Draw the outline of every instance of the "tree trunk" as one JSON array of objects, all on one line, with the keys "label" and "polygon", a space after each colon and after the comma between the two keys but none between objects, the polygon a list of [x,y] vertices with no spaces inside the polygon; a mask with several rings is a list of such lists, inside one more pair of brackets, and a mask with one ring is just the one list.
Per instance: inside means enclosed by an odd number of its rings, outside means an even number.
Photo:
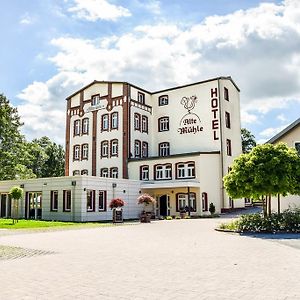
[{"label": "tree trunk", "polygon": [[269,203],[268,208],[268,214],[270,217],[271,213],[271,196],[269,193],[268,200]]},{"label": "tree trunk", "polygon": [[277,206],[278,204],[278,214],[280,214],[280,195],[279,193],[277,197],[278,202]]},{"label": "tree trunk", "polygon": [[265,218],[267,215],[267,209],[266,204],[268,203],[265,202],[265,198],[266,197],[262,196],[262,200],[263,214]]}]

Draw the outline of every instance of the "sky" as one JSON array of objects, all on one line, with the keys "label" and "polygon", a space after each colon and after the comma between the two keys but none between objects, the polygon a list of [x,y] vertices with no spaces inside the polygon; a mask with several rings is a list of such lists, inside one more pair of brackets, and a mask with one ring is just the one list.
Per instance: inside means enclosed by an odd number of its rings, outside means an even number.
[{"label": "sky", "polygon": [[65,132],[65,98],[85,85],[95,80],[126,81],[152,91],[200,81],[221,76],[231,76],[240,89],[242,127],[249,129],[259,143],[263,143],[294,121],[300,117],[300,0],[209,0],[49,0],[2,0],[0,15],[0,91],[16,106],[24,124],[22,131],[28,140],[46,135],[60,144],[64,144]]}]

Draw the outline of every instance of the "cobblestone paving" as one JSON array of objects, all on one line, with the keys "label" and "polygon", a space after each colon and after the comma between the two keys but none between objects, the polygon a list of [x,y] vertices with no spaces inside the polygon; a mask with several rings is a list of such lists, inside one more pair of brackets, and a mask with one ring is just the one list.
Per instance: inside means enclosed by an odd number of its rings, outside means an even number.
[{"label": "cobblestone paving", "polygon": [[52,253],[54,252],[41,250],[29,249],[18,247],[6,246],[0,245],[0,260],[17,259],[31,257],[39,255],[43,255],[54,254]]},{"label": "cobblestone paving", "polygon": [[[0,245],[45,251],[56,252],[52,255],[38,255],[23,259],[6,260],[0,261],[0,300],[18,299],[127,299],[204,299],[217,300],[221,299],[300,300],[300,248],[285,244],[283,239],[277,242],[266,237],[258,238],[214,231],[215,226],[226,219],[198,219],[196,220],[182,220],[162,221],[134,226],[124,226],[23,234],[0,236]],[[300,240],[297,236],[287,242],[299,246]]]}]

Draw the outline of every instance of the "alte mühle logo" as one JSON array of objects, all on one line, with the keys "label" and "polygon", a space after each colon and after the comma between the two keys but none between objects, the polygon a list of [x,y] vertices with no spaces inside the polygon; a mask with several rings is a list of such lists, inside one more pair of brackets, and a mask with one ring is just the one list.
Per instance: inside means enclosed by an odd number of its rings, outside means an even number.
[{"label": "alte m\u00fchle logo", "polygon": [[181,118],[180,124],[178,130],[179,134],[191,134],[191,133],[195,134],[199,132],[203,131],[203,127],[200,125],[201,121],[198,115],[197,114],[192,112],[193,108],[194,109],[197,102],[197,97],[198,96],[195,95],[188,97],[183,97],[180,102],[188,112]]}]

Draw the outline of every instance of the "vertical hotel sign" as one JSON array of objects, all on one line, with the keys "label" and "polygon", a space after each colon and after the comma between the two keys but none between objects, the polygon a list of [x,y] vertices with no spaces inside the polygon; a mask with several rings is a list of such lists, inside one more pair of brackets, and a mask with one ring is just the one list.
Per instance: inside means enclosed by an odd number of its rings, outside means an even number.
[{"label": "vertical hotel sign", "polygon": [[218,89],[216,88],[212,88],[211,91],[211,105],[212,119],[212,123],[213,139],[215,140],[219,140],[219,123],[218,114],[219,110],[218,95]]}]

